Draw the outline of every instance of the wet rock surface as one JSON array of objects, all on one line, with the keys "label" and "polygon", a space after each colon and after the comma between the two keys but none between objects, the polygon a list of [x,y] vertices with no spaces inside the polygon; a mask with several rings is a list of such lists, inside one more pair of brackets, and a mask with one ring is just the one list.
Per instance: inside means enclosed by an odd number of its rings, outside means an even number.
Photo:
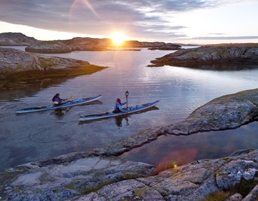
[{"label": "wet rock surface", "polygon": [[203,200],[212,197],[221,197],[221,200],[257,200],[258,194],[257,188],[258,182],[258,150],[241,150],[223,158],[210,160],[210,159],[194,161],[188,164],[178,167],[174,164],[164,169],[159,169],[150,164],[145,163],[121,160],[115,156],[156,139],[160,135],[166,134],[183,135],[202,131],[234,128],[253,121],[257,120],[257,114],[258,89],[254,89],[220,97],[195,110],[186,120],[173,125],[147,130],[116,142],[111,145],[98,149],[86,152],[74,153],[42,161],[21,165],[17,167],[8,169],[0,173],[0,195],[2,200],[123,200],[173,200],[177,201],[186,200]]},{"label": "wet rock surface", "polygon": [[220,45],[210,45],[202,46],[198,48],[186,49],[182,49],[175,52],[156,59],[151,61],[152,64],[148,66],[165,66],[163,65],[177,66],[195,68],[201,69],[220,70],[233,70],[252,69],[258,67],[258,44],[222,44]]}]

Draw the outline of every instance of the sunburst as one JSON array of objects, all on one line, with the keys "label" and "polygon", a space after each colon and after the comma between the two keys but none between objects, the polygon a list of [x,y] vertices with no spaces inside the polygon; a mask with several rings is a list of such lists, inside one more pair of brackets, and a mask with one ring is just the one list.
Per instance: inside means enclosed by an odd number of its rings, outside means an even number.
[{"label": "sunburst", "polygon": [[117,33],[113,33],[111,37],[112,40],[114,45],[117,46],[122,46],[125,40],[125,37],[123,33],[121,32],[115,32]]}]

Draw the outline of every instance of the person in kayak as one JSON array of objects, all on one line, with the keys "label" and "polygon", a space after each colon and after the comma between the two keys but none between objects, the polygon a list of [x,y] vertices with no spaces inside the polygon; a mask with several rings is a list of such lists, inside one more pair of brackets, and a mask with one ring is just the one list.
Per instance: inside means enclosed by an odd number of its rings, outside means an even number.
[{"label": "person in kayak", "polygon": [[52,98],[52,103],[53,101],[54,105],[59,105],[67,101],[65,100],[67,99],[62,99],[60,98],[60,94],[58,93]]},{"label": "person in kayak", "polygon": [[121,99],[120,98],[116,98],[118,99],[116,100],[113,113],[126,112],[128,111],[124,109],[123,110],[122,105],[126,104],[126,102],[122,103],[121,104]]}]

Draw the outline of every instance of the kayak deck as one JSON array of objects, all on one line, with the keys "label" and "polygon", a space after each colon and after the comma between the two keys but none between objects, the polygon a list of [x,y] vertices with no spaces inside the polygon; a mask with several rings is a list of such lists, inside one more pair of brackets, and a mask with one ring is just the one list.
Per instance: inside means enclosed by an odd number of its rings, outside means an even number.
[{"label": "kayak deck", "polygon": [[27,108],[16,110],[16,112],[17,114],[26,113],[36,112],[49,110],[54,109],[70,107],[87,103],[97,100],[101,98],[101,95],[97,95],[99,96],[87,97],[89,98],[84,98],[68,101],[59,105],[53,105],[43,106],[39,106]]},{"label": "kayak deck", "polygon": [[[137,105],[130,107],[127,108],[127,112],[121,112],[117,113],[111,112],[107,112],[96,114],[87,115],[81,116],[79,117],[79,121],[87,121],[101,119],[112,117],[121,116],[119,115],[124,115],[137,112],[140,111],[153,107],[160,101],[159,100],[152,102],[143,104],[141,105]],[[126,109],[125,107],[124,109]]]}]

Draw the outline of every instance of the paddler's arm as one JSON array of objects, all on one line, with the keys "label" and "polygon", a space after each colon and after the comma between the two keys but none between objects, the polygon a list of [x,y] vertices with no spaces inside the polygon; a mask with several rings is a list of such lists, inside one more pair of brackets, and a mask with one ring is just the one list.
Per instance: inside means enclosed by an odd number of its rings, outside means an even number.
[{"label": "paddler's arm", "polygon": [[118,106],[120,111],[123,112],[127,112],[127,110],[123,109],[121,105]]}]

